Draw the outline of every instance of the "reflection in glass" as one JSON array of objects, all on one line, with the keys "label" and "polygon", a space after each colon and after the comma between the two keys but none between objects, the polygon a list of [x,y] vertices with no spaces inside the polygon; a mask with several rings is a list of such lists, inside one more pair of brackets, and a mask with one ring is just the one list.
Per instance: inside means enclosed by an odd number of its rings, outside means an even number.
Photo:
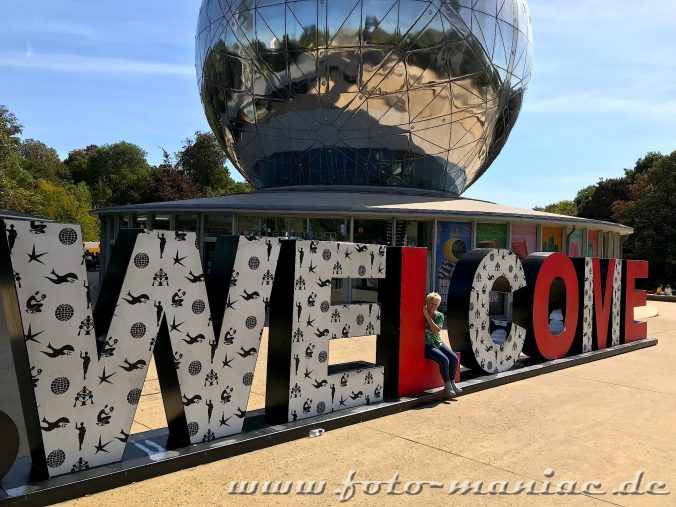
[{"label": "reflection in glass", "polygon": [[368,220],[354,219],[354,242],[367,244],[392,245],[392,220]]},{"label": "reflection in glass", "polygon": [[170,230],[170,219],[171,219],[170,215],[152,215],[152,230]]},{"label": "reflection in glass", "polygon": [[198,216],[193,214],[194,215],[182,215],[178,214],[180,215],[176,215],[176,221],[175,226],[176,230],[183,231],[193,231],[193,232],[198,230]]},{"label": "reflection in glass", "polygon": [[309,220],[308,239],[312,239],[326,241],[349,241],[349,227],[350,221],[349,219],[339,218],[334,219],[330,218],[312,218]]},{"label": "reflection in glass", "polygon": [[205,236],[229,235],[232,234],[232,215],[205,215]]},{"label": "reflection in glass", "polygon": [[279,217],[257,216],[251,216],[239,215],[238,220],[239,234],[259,236],[269,236],[293,239],[294,238],[303,239],[307,236],[306,227],[307,219],[299,217]]},{"label": "reflection in glass", "polygon": [[134,215],[132,218],[132,228],[140,228],[144,229],[148,228],[147,225],[148,225],[147,216],[143,215]]},{"label": "reflection in glass", "polygon": [[197,81],[208,122],[236,168],[257,188],[293,185],[373,185],[410,187],[460,194],[485,171],[501,151],[521,109],[532,68],[532,33],[526,0],[500,0],[423,2],[415,0],[359,0],[352,2],[309,0],[298,2],[266,1],[225,3],[220,0],[203,0],[196,39]]}]

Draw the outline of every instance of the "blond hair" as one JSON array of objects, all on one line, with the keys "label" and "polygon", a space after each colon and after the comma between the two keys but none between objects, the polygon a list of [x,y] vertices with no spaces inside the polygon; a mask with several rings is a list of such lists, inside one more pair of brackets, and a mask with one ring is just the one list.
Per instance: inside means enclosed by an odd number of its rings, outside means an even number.
[{"label": "blond hair", "polygon": [[438,303],[439,305],[441,302],[441,295],[435,292],[430,292],[432,293],[427,294],[426,298],[426,302],[432,300]]}]

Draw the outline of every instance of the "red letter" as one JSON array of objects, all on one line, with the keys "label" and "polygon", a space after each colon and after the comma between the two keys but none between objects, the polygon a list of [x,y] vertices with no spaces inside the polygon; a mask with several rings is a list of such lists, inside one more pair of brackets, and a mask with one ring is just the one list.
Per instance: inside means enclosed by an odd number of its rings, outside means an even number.
[{"label": "red letter", "polygon": [[647,338],[647,323],[634,321],[634,307],[645,306],[646,302],[646,290],[635,290],[636,279],[647,278],[648,274],[648,261],[627,260],[625,263],[625,272],[624,283],[625,287],[624,316],[624,343],[628,343],[642,339]]},{"label": "red letter", "polygon": [[379,299],[381,303],[381,332],[378,337],[377,350],[377,364],[385,366],[385,396],[394,398],[419,393],[425,390],[444,385],[437,364],[424,358],[424,320],[422,309],[425,301],[427,256],[425,248],[397,247],[389,247],[387,251],[387,277],[379,282]]},{"label": "red letter", "polygon": [[[578,317],[578,284],[575,270],[573,264],[566,255],[559,253],[553,253],[546,258],[540,267],[534,291],[533,306],[533,328],[536,345],[543,358],[548,359],[555,359],[565,356],[573,342],[576,332]],[[551,286],[556,278],[561,278],[565,284],[566,292],[566,305],[564,329],[558,336],[551,333],[549,325],[549,300]]]},{"label": "red letter", "polygon": [[399,396],[405,396],[443,385],[443,381],[436,363],[426,360],[424,356],[424,317],[422,311],[425,299],[426,257],[426,250],[422,249],[404,248],[402,252],[402,274],[401,307],[399,366]]}]

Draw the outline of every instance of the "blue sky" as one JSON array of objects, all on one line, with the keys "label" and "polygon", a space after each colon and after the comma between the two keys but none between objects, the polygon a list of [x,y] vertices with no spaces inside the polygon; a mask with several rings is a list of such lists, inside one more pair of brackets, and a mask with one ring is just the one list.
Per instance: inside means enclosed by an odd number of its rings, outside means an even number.
[{"label": "blue sky", "polygon": [[[672,0],[578,0],[572,1],[530,0],[535,51],[533,76],[521,115],[504,150],[486,174],[463,195],[520,207],[531,207],[574,197],[577,190],[604,177],[615,177],[650,150],[669,152],[676,150],[676,43],[676,3]],[[87,2],[83,0],[47,0],[13,1],[0,1],[0,103],[10,108],[25,126],[24,136],[38,139],[55,148],[63,158],[70,150],[92,144],[102,144],[125,140],[138,144],[146,150],[151,164],[161,161],[161,146],[174,153],[196,130],[208,130],[199,99],[194,68],[194,36],[201,0]]]}]

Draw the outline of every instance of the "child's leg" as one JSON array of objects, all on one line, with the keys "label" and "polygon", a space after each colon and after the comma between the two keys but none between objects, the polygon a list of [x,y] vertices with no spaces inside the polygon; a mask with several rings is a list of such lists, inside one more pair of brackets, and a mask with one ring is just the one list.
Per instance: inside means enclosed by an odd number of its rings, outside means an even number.
[{"label": "child's leg", "polygon": [[440,372],[444,381],[445,382],[449,382],[451,378],[449,370],[449,360],[447,356],[438,349],[430,346],[425,346],[425,357],[434,361],[438,363],[439,365]]},{"label": "child's leg", "polygon": [[459,363],[457,356],[447,344],[443,343],[438,350],[448,359],[449,363],[449,369],[450,379],[453,380],[455,379],[456,373]]}]

